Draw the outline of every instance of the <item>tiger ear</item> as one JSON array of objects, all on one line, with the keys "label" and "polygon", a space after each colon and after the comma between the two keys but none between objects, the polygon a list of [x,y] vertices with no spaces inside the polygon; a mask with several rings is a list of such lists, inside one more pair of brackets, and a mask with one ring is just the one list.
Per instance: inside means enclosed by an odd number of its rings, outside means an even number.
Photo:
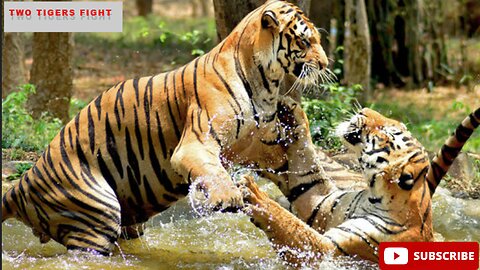
[{"label": "tiger ear", "polygon": [[263,28],[278,28],[279,24],[279,22],[276,15],[273,11],[269,10],[266,10],[262,15],[261,23]]}]

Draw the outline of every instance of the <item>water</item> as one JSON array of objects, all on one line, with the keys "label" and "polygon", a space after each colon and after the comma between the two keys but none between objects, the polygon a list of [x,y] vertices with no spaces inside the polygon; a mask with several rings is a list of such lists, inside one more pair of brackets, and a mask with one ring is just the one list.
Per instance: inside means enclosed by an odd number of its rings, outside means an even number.
[{"label": "water", "polygon": [[[53,241],[42,245],[26,226],[15,220],[10,220],[2,224],[2,269],[9,269],[143,269],[289,269],[277,257],[264,233],[253,225],[244,214],[216,213],[207,217],[199,217],[195,215],[186,200],[182,200],[168,210],[147,222],[144,236],[130,241],[120,240],[113,256],[108,257],[79,253],[67,253],[63,246]],[[454,241],[480,241],[480,211],[477,200],[464,200],[451,197],[447,190],[439,188],[434,198],[433,206],[434,224],[437,240]],[[326,259],[317,266],[322,269],[371,269],[372,265],[362,261],[331,259]],[[280,194],[272,183],[262,185],[274,198]]]}]

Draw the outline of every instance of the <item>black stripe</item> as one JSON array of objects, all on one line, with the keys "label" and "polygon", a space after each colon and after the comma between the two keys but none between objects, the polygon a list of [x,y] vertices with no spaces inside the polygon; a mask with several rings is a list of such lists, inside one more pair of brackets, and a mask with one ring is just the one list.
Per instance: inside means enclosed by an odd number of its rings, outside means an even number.
[{"label": "black stripe", "polygon": [[[86,244],[90,246],[88,247],[94,249],[97,251],[101,253],[107,252],[109,251],[108,247],[103,246],[96,243],[90,240],[86,239],[82,237],[78,237],[74,235],[71,235],[67,238],[75,240],[79,242],[85,243]],[[70,244],[67,248],[72,247]]]},{"label": "black stripe", "polygon": [[222,147],[222,143],[216,132],[214,127],[213,126],[209,112],[207,108],[206,110],[207,118],[208,122],[209,130],[210,135],[212,136],[220,147]]},{"label": "black stripe", "polygon": [[202,143],[203,143],[201,139],[200,135],[194,127],[194,117],[193,113],[194,113],[192,110],[191,117],[191,131],[195,134],[198,141]]},{"label": "black stripe", "polygon": [[[240,111],[240,117],[243,121],[244,118],[244,114],[241,106],[230,86],[228,83],[218,71],[213,63],[212,67],[218,77],[224,86],[227,90],[227,91],[230,95],[238,107]],[[238,139],[239,134],[240,130],[240,120],[237,116],[237,123],[236,138]],[[235,110],[235,114],[238,114]]]},{"label": "black stripe", "polygon": [[63,129],[60,132],[60,143],[59,147],[62,159],[62,160],[66,165],[69,170],[72,174],[74,178],[78,178],[78,177],[70,160],[68,153],[67,153],[65,148],[66,148],[64,137],[65,136],[64,132],[65,128],[61,128]]},{"label": "black stripe", "polygon": [[424,197],[426,193],[426,179],[424,178],[423,184],[422,188],[423,186],[422,192],[420,204],[421,206],[423,203]]},{"label": "black stripe", "polygon": [[137,104],[137,106],[140,106],[139,91],[138,85],[139,81],[139,79],[138,78],[134,78],[132,81],[133,86],[136,98]]},{"label": "black stripe", "polygon": [[109,199],[114,200],[116,199],[116,196],[107,190],[103,188],[100,188],[100,186],[98,182],[91,172],[89,162],[86,157],[84,152],[83,151],[79,140],[77,136],[76,143],[76,150],[81,170],[80,174],[85,183],[93,190],[99,194],[103,195]]},{"label": "black stripe", "polygon": [[463,126],[464,125],[459,125],[456,130],[455,132],[455,136],[459,142],[464,143],[466,142],[473,132],[473,130]]},{"label": "black stripe", "polygon": [[444,163],[448,166],[450,166],[458,155],[461,150],[461,148],[457,148],[451,147],[445,144],[444,144],[441,149],[441,156]]},{"label": "black stripe", "polygon": [[194,63],[193,78],[193,83],[195,96],[198,108],[201,108],[201,103],[199,97],[197,85],[197,70],[199,58],[197,58]]},{"label": "black stripe", "polygon": [[473,113],[473,114],[476,119],[480,119],[480,107],[476,109]]},{"label": "black stripe", "polygon": [[[10,205],[9,200],[7,198],[8,193],[14,193],[15,191],[13,187],[6,192],[4,196],[2,196],[2,207],[4,207],[5,208],[7,213],[9,214],[13,214],[12,209]],[[2,217],[2,221],[5,220],[5,217]]]},{"label": "black stripe", "polygon": [[179,118],[181,119],[182,118],[180,108],[179,102],[178,100],[176,90],[177,92],[176,85],[176,75],[178,70],[177,68],[174,72],[173,79],[173,87],[174,95],[174,99],[176,106]]},{"label": "black stripe", "polygon": [[97,160],[100,170],[101,173],[103,177],[112,189],[116,192],[117,186],[115,179],[111,173],[109,169],[102,156],[100,149],[98,150],[97,151]]},{"label": "black stripe", "polygon": [[163,194],[163,198],[167,201],[172,202],[174,202],[178,200],[176,197],[171,196],[167,194]]},{"label": "black stripe", "polygon": [[[372,249],[375,251],[376,251],[376,246],[374,245],[366,238],[361,234],[360,233],[349,228],[344,227],[340,226],[338,226],[334,228],[343,231],[348,234],[352,234],[358,237],[366,244]],[[361,231],[364,233],[366,232]]]},{"label": "black stripe", "polygon": [[[157,110],[156,113],[157,133],[158,137],[161,147],[164,160],[165,158],[166,160],[167,156],[166,144],[163,132],[161,125],[160,118]],[[152,152],[152,149],[151,150]]]},{"label": "black stripe", "polygon": [[101,94],[96,98],[94,102],[97,112],[98,120],[102,119],[101,118],[101,112],[102,108],[101,107],[101,103],[103,95],[103,93]]},{"label": "black stripe", "polygon": [[405,231],[407,229],[403,228],[402,228],[396,231],[391,230],[388,228],[379,224],[374,220],[368,216],[354,216],[349,219],[363,219],[367,221],[379,231],[383,233],[392,235],[397,234],[398,234]]},{"label": "black stripe", "polygon": [[147,85],[147,89],[149,92],[149,98],[150,104],[149,104],[151,108],[153,105],[153,78],[156,76],[152,76],[148,82]]},{"label": "black stripe", "polygon": [[134,175],[133,169],[129,166],[127,166],[127,177],[130,188],[131,195],[134,199],[137,205],[132,208],[136,211],[137,211],[136,215],[139,215],[138,211],[142,211],[141,206],[143,206],[143,200],[140,189],[140,183],[141,185],[140,179],[136,178]]},{"label": "black stripe", "polygon": [[[201,122],[202,122],[201,119],[202,109],[200,108],[198,108],[197,112],[196,110],[197,114],[197,121],[198,129],[201,130],[199,131],[203,133],[203,130]],[[193,128],[193,125],[192,126]]]},{"label": "black stripe", "polygon": [[171,193],[176,193],[176,191],[173,186],[171,181],[168,176],[165,170],[162,169],[161,174],[160,182],[165,189],[167,191]]},{"label": "black stripe", "polygon": [[126,127],[125,132],[125,136],[126,148],[128,163],[134,174],[136,183],[140,185],[141,177],[141,176],[139,164],[136,154],[133,149],[132,141],[131,140],[131,136],[128,127]]},{"label": "black stripe", "polygon": [[[61,202],[56,199],[59,195],[51,186],[45,179],[38,168],[34,167],[35,168],[33,172],[35,176],[37,179],[36,183],[42,192],[37,193],[42,195],[42,199],[44,199],[48,196],[57,206],[56,208],[62,208],[65,210],[67,209],[65,205]],[[42,182],[45,186],[46,187],[41,186]]]},{"label": "black stripe", "polygon": [[[164,82],[164,90],[166,93],[167,105],[171,121],[172,124],[178,141],[178,138],[179,140],[181,135],[171,107],[171,104],[169,96],[169,90],[167,86],[167,83],[168,77],[170,73],[168,73],[165,75]],[[175,81],[175,78],[172,79]]]},{"label": "black stripe", "polygon": [[125,117],[125,110],[123,98],[123,92],[125,81],[120,85],[120,87],[117,91],[114,108],[115,117],[116,117],[118,131],[119,130],[121,129],[121,122],[119,108],[118,106],[120,105],[120,109],[122,110],[122,117]]},{"label": "black stripe", "polygon": [[[94,153],[95,147],[95,126],[91,112],[91,106],[88,106],[87,116],[88,122],[88,130],[90,149],[92,154]],[[71,134],[69,131],[70,143],[72,146]]]},{"label": "black stripe", "polygon": [[332,192],[324,197],[318,204],[314,209],[312,213],[308,219],[307,220],[307,224],[310,226],[312,226],[319,211],[322,205],[331,195],[335,193],[336,192]]},{"label": "black stripe", "polygon": [[[234,58],[235,62],[235,69],[237,74],[241,80],[245,90],[250,99],[252,107],[254,119],[256,122],[258,128],[259,117],[254,103],[253,102],[253,98],[252,100],[253,94],[252,89],[245,75],[239,58],[240,42],[238,42],[235,48]],[[247,28],[244,28],[241,33],[239,37],[240,41],[241,40]]]},{"label": "black stripe", "polygon": [[134,112],[135,131],[135,136],[137,140],[137,144],[140,154],[142,161],[144,158],[143,140],[142,138],[140,125],[139,124],[139,120],[136,106],[135,105],[133,106]]},{"label": "black stripe", "polygon": [[365,194],[366,190],[362,190],[357,193],[350,204],[347,208],[344,218],[344,220],[351,217],[355,212],[360,201],[363,195]]},{"label": "black stripe", "polygon": [[290,194],[287,197],[289,202],[293,202],[302,195],[309,191],[312,188],[318,184],[320,184],[324,182],[320,180],[315,180],[309,183],[303,183],[298,185],[294,187],[290,190]]},{"label": "black stripe", "polygon": [[117,147],[115,137],[111,128],[108,115],[108,111],[106,114],[105,127],[106,140],[105,141],[107,150],[121,178],[123,178],[124,173],[123,171],[123,167],[120,156],[119,155],[117,151]]},{"label": "black stripe", "polygon": [[145,175],[143,177],[144,188],[146,196],[147,201],[153,206],[156,211],[161,211],[166,209],[166,207],[158,203],[158,201],[155,194],[152,189]]},{"label": "black stripe", "polygon": [[71,127],[68,127],[68,134],[70,147],[73,147],[73,136],[71,131]]},{"label": "black stripe", "polygon": [[445,172],[443,168],[437,163],[435,161],[431,164],[431,168],[435,182],[435,188],[436,188],[445,174]]},{"label": "black stripe", "polygon": [[183,95],[184,99],[187,99],[185,84],[184,79],[185,70],[186,70],[188,64],[182,68],[181,77],[181,81],[182,85]]},{"label": "black stripe", "polygon": [[239,117],[239,114],[229,99],[228,102],[231,108],[234,112],[237,125],[236,130],[236,134],[235,138],[238,139],[241,125],[241,121],[243,121],[243,117]]},{"label": "black stripe", "polygon": [[[402,227],[406,224],[401,224],[396,221],[393,219],[386,216],[382,216],[374,212],[369,209],[365,208],[365,206],[362,206],[362,210],[370,216],[376,217],[386,224],[391,226]],[[365,217],[367,216],[360,215],[358,216],[355,217]],[[385,212],[389,212],[388,210]],[[380,209],[378,208],[377,208],[375,209]]]},{"label": "black stripe", "polygon": [[342,197],[349,193],[350,192],[346,192],[342,194],[337,197],[334,201],[331,207],[330,212],[332,214],[334,210],[340,201]]},{"label": "black stripe", "polygon": [[151,88],[152,88],[153,81],[153,77],[150,77],[150,78],[147,82],[144,93],[144,102],[143,107],[147,121],[150,119],[150,102],[148,98],[148,89]]},{"label": "black stripe", "polygon": [[[116,218],[109,215],[103,211],[88,204],[78,199],[67,191],[59,182],[54,180],[50,182],[56,187],[58,191],[62,193],[65,197],[67,199],[74,204],[76,204],[80,207],[88,211],[94,212],[95,216],[76,210],[81,213],[97,223],[98,223],[106,227],[109,225],[102,220],[96,217],[102,217],[112,219],[115,223],[120,224],[120,219]],[[55,174],[58,180],[59,177],[55,170],[51,168],[53,173]],[[46,172],[48,177],[52,179],[45,167],[45,172]],[[68,211],[63,214],[73,214]]]},{"label": "black stripe", "polygon": [[423,216],[422,219],[422,224],[420,229],[420,233],[423,233],[424,227],[426,222],[426,218],[427,218],[431,209],[431,201],[429,201],[426,211],[425,211]]},{"label": "black stripe", "polygon": [[384,147],[379,149],[374,149],[370,151],[365,152],[365,154],[370,155],[372,155],[376,153],[383,152],[387,152],[385,153],[390,154],[390,152],[391,152],[389,147],[387,146]]},{"label": "black stripe", "polygon": [[262,65],[258,65],[257,67],[262,79],[263,85],[266,90],[271,94],[272,92],[270,88],[269,83],[266,77],[264,69]]},{"label": "black stripe", "polygon": [[[103,205],[108,208],[116,211],[120,211],[120,209],[116,206],[109,203],[97,197],[93,194],[89,192],[86,191],[75,182],[67,173],[63,165],[63,164],[60,163],[60,168],[63,174],[65,179],[69,182],[71,186],[75,188],[75,192],[77,192],[83,194],[83,195],[99,204]],[[107,215],[106,212],[104,216],[111,218],[113,221],[117,221],[115,218],[110,215]],[[72,199],[79,201],[78,199],[73,196],[72,195]],[[87,205],[86,203],[83,205]],[[85,208],[87,207],[82,206]]]},{"label": "black stripe", "polygon": [[345,256],[350,255],[346,252],[345,252],[335,240],[333,240],[333,238],[327,235],[325,235],[325,238],[329,239],[336,247],[342,254],[343,255]]},{"label": "black stripe", "polygon": [[[471,113],[469,116],[470,123],[472,124],[473,128],[477,128],[479,126],[480,122],[476,120],[475,116],[474,118],[474,113]],[[477,109],[476,113],[478,113],[479,115],[476,117],[480,117],[480,112],[480,108],[478,109]]]}]

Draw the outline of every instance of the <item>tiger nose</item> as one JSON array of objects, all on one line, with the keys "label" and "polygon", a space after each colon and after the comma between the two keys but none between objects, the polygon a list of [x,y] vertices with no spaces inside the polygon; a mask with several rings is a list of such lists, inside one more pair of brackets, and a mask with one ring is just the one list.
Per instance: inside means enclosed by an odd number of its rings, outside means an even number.
[{"label": "tiger nose", "polygon": [[318,64],[320,69],[322,70],[327,68],[328,66],[328,59],[323,49],[321,49],[319,53],[319,59]]}]

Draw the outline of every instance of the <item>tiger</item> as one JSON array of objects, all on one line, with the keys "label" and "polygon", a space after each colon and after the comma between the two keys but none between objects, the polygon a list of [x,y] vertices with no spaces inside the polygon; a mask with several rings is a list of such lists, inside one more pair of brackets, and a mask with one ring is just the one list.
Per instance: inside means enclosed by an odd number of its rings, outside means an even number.
[{"label": "tiger", "polygon": [[[313,24],[298,7],[285,1],[269,0],[246,16],[228,36],[210,51],[180,68],[152,76],[136,78],[120,82],[94,99],[61,129],[32,168],[2,197],[2,222],[10,218],[16,218],[32,228],[33,233],[44,243],[52,239],[70,250],[79,250],[104,255],[111,254],[118,237],[135,238],[143,234],[142,225],[152,216],[163,211],[180,199],[190,194],[200,206],[213,210],[238,209],[244,205],[242,192],[233,182],[230,168],[237,165],[265,170],[277,183],[289,179],[300,181],[326,178],[314,154],[312,142],[305,138],[296,139],[294,143],[284,139],[290,137],[287,120],[279,120],[280,111],[289,111],[298,105],[285,93],[280,95],[285,76],[296,77],[296,85],[313,84],[332,73],[328,68],[328,60],[320,42],[320,34]],[[291,168],[316,171],[312,174],[289,175],[284,172]],[[295,149],[308,148],[299,160]]]},{"label": "tiger", "polygon": [[336,132],[346,146],[354,152],[361,166],[364,178],[368,187],[359,191],[343,190],[331,185],[327,187],[322,183],[304,183],[294,186],[292,190],[302,188],[302,192],[291,202],[296,215],[290,212],[268,197],[255,183],[252,176],[245,177],[242,182],[246,205],[244,212],[250,216],[255,225],[264,231],[278,253],[287,263],[297,267],[318,262],[327,254],[338,256],[348,256],[378,263],[378,248],[380,242],[419,241],[433,241],[432,214],[432,197],[441,180],[466,142],[480,123],[480,108],[478,108],[461,122],[454,133],[448,138],[431,162],[423,146],[412,135],[403,123],[386,117],[369,108],[363,108],[349,120],[338,125]]}]

